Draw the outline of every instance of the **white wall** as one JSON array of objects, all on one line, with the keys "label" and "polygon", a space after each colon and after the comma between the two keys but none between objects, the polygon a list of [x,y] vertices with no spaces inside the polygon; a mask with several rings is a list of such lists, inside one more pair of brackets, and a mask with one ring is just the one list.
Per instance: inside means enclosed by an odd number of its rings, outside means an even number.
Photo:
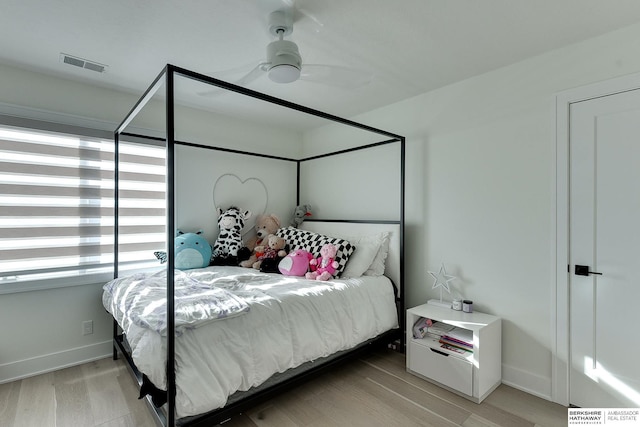
[{"label": "white wall", "polygon": [[226,209],[232,206],[251,211],[252,215],[245,223],[243,234],[251,237],[256,236],[253,229],[258,214],[275,214],[285,226],[292,218],[293,208],[296,204],[296,162],[285,160],[260,157],[178,145],[176,149],[176,226],[186,232],[202,229],[205,237],[211,243],[215,242],[218,235],[217,213],[216,208]]},{"label": "white wall", "polygon": [[[565,89],[640,71],[637,42],[640,38],[640,23],[631,27],[537,57],[362,115],[354,120],[407,136],[407,213],[406,282],[409,306],[420,304],[439,295],[430,289],[433,282],[427,276],[427,271],[436,271],[443,262],[448,272],[458,278],[453,284],[454,291],[473,301],[476,309],[503,317],[503,382],[551,400],[552,351],[554,347],[553,302],[555,291],[553,283],[554,214],[555,132],[554,94]],[[322,131],[309,136],[307,150],[313,152],[313,143],[322,138]]]},{"label": "white wall", "polygon": [[380,220],[398,220],[400,213],[400,143],[393,143],[350,152],[334,156],[323,157],[302,162],[300,170],[300,192],[301,203],[311,205],[314,217],[319,219]]},{"label": "white wall", "polygon": [[[3,344],[0,353],[0,383],[54,369],[104,357],[112,352],[111,340],[112,319],[101,305],[102,284],[89,284],[84,286],[76,286],[47,290],[0,295],[0,338]],[[87,320],[92,320],[94,333],[90,335],[82,335],[81,324]]]}]

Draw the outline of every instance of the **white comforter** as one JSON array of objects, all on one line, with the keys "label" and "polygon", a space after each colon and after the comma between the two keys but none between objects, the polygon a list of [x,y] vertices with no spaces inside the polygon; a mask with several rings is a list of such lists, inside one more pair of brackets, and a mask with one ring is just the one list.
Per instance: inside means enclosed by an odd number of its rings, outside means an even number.
[{"label": "white comforter", "polygon": [[[243,314],[249,310],[249,305],[242,296],[229,291],[228,286],[232,289],[242,281],[236,280],[228,280],[218,271],[183,271],[175,270],[174,282],[175,332],[180,336],[186,328],[195,328],[210,322]],[[139,273],[110,281],[104,286],[103,303],[111,313],[117,313],[122,319],[122,327],[126,329],[130,323],[153,330],[166,337],[167,330],[167,311],[166,296],[167,270],[162,270],[156,273]]]},{"label": "white comforter", "polygon": [[[188,327],[176,337],[176,413],[178,417],[194,415],[223,407],[231,394],[259,385],[274,374],[354,346],[397,326],[397,317],[392,284],[387,278],[366,276],[362,278],[324,282],[264,273],[240,267],[211,267],[185,272],[189,277],[203,283],[215,283],[248,303],[249,310],[240,315]],[[159,388],[165,389],[166,338],[159,333],[127,318],[122,311],[113,309],[118,306],[118,301],[112,301],[113,292],[105,285],[103,304],[123,327],[132,348],[132,356],[138,368]]]}]

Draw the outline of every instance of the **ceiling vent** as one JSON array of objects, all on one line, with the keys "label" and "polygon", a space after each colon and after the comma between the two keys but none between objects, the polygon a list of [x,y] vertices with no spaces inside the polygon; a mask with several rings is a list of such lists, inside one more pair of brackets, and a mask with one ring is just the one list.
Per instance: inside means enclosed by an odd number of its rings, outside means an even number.
[{"label": "ceiling vent", "polygon": [[102,73],[106,72],[108,66],[103,64],[76,57],[63,53],[60,54],[60,59],[63,63],[78,67],[97,72]]}]

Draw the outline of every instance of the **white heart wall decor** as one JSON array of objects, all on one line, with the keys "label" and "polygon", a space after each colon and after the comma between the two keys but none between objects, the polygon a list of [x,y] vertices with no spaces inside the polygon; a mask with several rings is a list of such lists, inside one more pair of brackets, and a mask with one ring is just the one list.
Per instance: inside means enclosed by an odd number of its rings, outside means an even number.
[{"label": "white heart wall decor", "polygon": [[258,178],[254,177],[250,177],[244,180],[234,174],[222,174],[215,182],[213,188],[213,196],[214,212],[217,207],[225,210],[232,206],[238,207],[239,209],[251,211],[252,215],[246,222],[242,234],[246,234],[252,230],[255,225],[255,219],[257,215],[265,214],[268,203],[268,192],[264,183]]}]

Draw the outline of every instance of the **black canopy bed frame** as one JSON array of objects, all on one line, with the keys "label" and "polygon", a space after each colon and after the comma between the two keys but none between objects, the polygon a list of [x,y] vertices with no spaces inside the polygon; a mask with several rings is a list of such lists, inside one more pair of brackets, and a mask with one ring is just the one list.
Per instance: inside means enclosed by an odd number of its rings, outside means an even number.
[{"label": "black canopy bed frame", "polygon": [[[165,409],[156,407],[149,396],[145,399],[157,422],[164,426],[200,426],[217,425],[296,385],[317,375],[340,363],[358,356],[378,345],[388,346],[404,352],[405,339],[404,264],[405,138],[401,136],[258,92],[169,64],[163,69],[115,131],[115,233],[114,279],[118,277],[119,219],[119,142],[121,138],[128,137],[155,140],[164,143],[166,147],[167,213],[166,233],[167,267],[167,353],[166,382],[167,388]],[[399,279],[393,283],[396,290],[396,301],[399,328],[388,331],[349,350],[341,352],[320,363],[305,363],[294,375],[280,381],[268,382],[251,392],[238,392],[239,398],[229,400],[226,406],[204,414],[177,419],[175,409],[176,390],[175,329],[174,273],[175,201],[174,177],[175,173],[175,146],[180,145],[297,162],[296,202],[300,204],[300,164],[306,161],[369,149],[388,144],[399,144],[400,169],[399,216],[397,220],[310,219],[306,221],[349,223],[395,224],[399,231]],[[293,159],[238,150],[200,145],[175,139],[175,75],[205,84],[316,117],[379,135],[384,140],[356,147],[300,159]],[[163,84],[166,90],[164,97],[166,112],[166,138],[137,133],[127,132],[127,128]],[[113,326],[113,355],[114,361],[121,353],[140,386],[144,376],[136,367],[127,344],[125,336],[114,317]]]}]

